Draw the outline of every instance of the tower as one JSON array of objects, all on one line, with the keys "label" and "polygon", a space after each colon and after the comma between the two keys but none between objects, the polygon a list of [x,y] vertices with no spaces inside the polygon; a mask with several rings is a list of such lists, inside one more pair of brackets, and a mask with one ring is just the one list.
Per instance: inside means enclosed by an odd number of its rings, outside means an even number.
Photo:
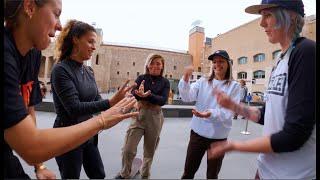
[{"label": "tower", "polygon": [[205,36],[204,32],[204,28],[196,25],[189,31],[189,45],[188,50],[190,55],[192,55],[192,62],[194,69],[194,74],[193,72],[194,78],[193,76],[192,80],[199,79],[199,76],[200,78],[202,74],[201,71],[201,61],[204,57],[204,46],[205,48],[204,42]]}]

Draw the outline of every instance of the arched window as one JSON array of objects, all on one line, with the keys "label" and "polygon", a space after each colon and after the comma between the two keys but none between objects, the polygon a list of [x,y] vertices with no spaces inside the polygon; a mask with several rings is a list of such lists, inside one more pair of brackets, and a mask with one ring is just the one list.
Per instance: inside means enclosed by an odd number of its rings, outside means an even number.
[{"label": "arched window", "polygon": [[258,53],[260,54],[256,54],[254,57],[254,62],[261,62],[265,60],[265,54],[263,53]]},{"label": "arched window", "polygon": [[176,70],[176,66],[174,65],[173,69]]},{"label": "arched window", "polygon": [[133,66],[135,66],[135,62],[133,62]]},{"label": "arched window", "polygon": [[247,79],[247,72],[240,72],[237,74],[237,78],[240,79]]},{"label": "arched window", "polygon": [[273,60],[275,60],[280,56],[281,50],[277,50],[272,53]]},{"label": "arched window", "polygon": [[261,70],[258,70],[253,72],[253,77],[256,79],[264,79],[265,77],[265,71]]},{"label": "arched window", "polygon": [[246,64],[247,62],[247,57],[242,57],[238,58],[238,64]]}]

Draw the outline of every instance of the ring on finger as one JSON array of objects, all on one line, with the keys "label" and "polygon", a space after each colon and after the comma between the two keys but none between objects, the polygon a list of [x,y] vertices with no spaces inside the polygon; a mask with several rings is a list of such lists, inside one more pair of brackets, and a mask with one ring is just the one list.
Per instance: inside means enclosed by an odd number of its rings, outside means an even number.
[{"label": "ring on finger", "polygon": [[124,114],[126,113],[126,110],[123,106],[120,111],[123,115]]}]

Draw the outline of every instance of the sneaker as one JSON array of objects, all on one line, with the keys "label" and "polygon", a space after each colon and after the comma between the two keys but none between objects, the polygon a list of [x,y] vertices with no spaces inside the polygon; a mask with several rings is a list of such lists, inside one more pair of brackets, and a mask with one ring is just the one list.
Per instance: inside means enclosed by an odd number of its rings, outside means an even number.
[{"label": "sneaker", "polygon": [[126,179],[120,175],[119,173],[118,175],[113,178],[116,179]]}]

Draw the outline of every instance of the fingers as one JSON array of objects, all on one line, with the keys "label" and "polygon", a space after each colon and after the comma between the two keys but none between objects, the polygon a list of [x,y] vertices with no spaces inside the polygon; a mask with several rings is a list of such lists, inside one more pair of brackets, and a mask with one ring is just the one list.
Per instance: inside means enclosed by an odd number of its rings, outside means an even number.
[{"label": "fingers", "polygon": [[150,95],[151,93],[151,91],[149,89],[147,92],[142,95],[145,97],[146,97]]},{"label": "fingers", "polygon": [[115,103],[114,107],[124,107],[130,103],[132,102],[136,102],[136,100],[134,96],[130,97],[126,97],[124,98],[116,104]]},{"label": "fingers", "polygon": [[119,119],[123,120],[131,117],[137,117],[139,114],[139,112],[131,112],[129,113],[123,114],[119,116]]},{"label": "fingers", "polygon": [[131,101],[129,104],[124,107],[126,111],[127,112],[134,108],[134,107],[136,103],[136,101]]},{"label": "fingers", "polygon": [[127,87],[126,86],[125,92],[129,92],[130,91],[138,85],[136,83],[131,85]]},{"label": "fingers", "polygon": [[119,91],[122,91],[127,87],[130,80],[126,80],[126,81],[122,87],[121,87]]},{"label": "fingers", "polygon": [[145,80],[142,80],[142,81],[139,87],[139,91],[145,92],[144,91],[144,84]]}]

